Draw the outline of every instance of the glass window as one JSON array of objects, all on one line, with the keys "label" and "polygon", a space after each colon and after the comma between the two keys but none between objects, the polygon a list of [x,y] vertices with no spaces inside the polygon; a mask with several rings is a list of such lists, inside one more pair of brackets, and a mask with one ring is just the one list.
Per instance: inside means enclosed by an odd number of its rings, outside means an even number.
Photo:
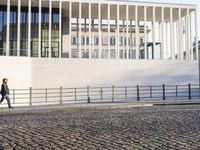
[{"label": "glass window", "polygon": [[81,44],[84,45],[85,45],[85,37],[83,35],[81,39]]},{"label": "glass window", "polygon": [[71,43],[72,45],[76,45],[77,43],[77,38],[74,36],[72,36],[71,39]]},{"label": "glass window", "polygon": [[51,39],[52,37],[51,41],[52,39],[51,48],[52,57],[57,58],[59,57],[59,9],[57,9],[53,8],[52,13],[52,34],[51,37],[52,35]]},{"label": "glass window", "polygon": [[7,10],[6,12],[7,7],[5,6],[0,6],[0,55],[6,55],[6,29],[7,15]]},{"label": "glass window", "polygon": [[99,38],[97,37],[95,37],[95,45],[99,45]]},{"label": "glass window", "polygon": [[87,37],[86,42],[87,45],[89,45],[89,37]]},{"label": "glass window", "polygon": [[22,7],[21,10],[21,21],[20,26],[21,26],[20,35],[21,39],[20,37],[20,56],[27,56],[28,52],[27,54],[28,46],[28,8],[26,7]]},{"label": "glass window", "polygon": [[140,38],[140,44],[141,46],[144,42],[144,39],[142,38]]},{"label": "glass window", "polygon": [[38,44],[39,44],[38,41],[38,37],[39,39],[38,35],[39,31],[38,25],[39,19],[39,9],[37,8],[32,8],[31,15],[31,57],[38,57],[38,47],[39,49]]},{"label": "glass window", "polygon": [[110,45],[112,45],[110,46],[115,45],[115,37],[111,37],[110,40]]}]

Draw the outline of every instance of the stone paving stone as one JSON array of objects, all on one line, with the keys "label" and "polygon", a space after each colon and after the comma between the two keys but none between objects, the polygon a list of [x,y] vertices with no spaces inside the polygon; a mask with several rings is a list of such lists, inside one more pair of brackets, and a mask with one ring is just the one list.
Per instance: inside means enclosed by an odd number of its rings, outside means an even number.
[{"label": "stone paving stone", "polygon": [[30,114],[1,115],[0,124],[0,149],[14,149],[18,150],[25,149],[23,150],[38,149],[53,149],[57,150],[61,149],[82,150],[136,150],[144,150],[142,149],[151,150],[159,150],[178,149],[182,150],[187,149],[200,149],[200,105],[187,105],[185,106],[162,106],[139,108],[107,109],[98,110],[88,109],[81,110],[77,108],[73,110],[60,111],[34,114],[28,113]]}]

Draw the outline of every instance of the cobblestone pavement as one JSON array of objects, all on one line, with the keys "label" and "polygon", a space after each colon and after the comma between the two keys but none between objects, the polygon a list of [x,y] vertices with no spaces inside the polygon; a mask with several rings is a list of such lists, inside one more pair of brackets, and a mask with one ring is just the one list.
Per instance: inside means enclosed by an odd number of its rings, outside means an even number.
[{"label": "cobblestone pavement", "polygon": [[142,108],[110,109],[101,110],[87,109],[78,109],[38,114],[4,115],[0,116],[0,149],[28,149],[26,150],[35,149],[53,149],[57,150],[61,149],[86,150],[94,149],[103,150],[121,150],[125,149],[129,150],[140,149],[181,149],[179,150],[188,149],[200,149],[200,106],[196,105],[191,106],[159,106]]}]

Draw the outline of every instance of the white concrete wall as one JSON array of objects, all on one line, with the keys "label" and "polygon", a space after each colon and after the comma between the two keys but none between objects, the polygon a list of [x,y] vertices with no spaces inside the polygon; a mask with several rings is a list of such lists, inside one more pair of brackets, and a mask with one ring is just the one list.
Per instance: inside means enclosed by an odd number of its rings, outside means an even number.
[{"label": "white concrete wall", "polygon": [[24,88],[29,88],[31,84],[31,60],[25,57],[11,57],[1,56],[0,59],[0,84],[2,80],[2,78],[8,78],[8,83],[10,87],[11,88],[15,88],[19,89]]},{"label": "white concrete wall", "polygon": [[149,61],[139,60],[99,60],[67,59],[60,59],[62,60],[54,59],[32,59],[32,87],[58,87],[62,85],[64,87],[80,87],[89,85],[92,86],[101,86],[122,85],[159,85],[164,83],[167,84],[179,84],[198,83],[198,63],[195,61],[155,61],[147,60]]},{"label": "white concrete wall", "polygon": [[198,83],[198,65],[197,61],[164,61],[160,60],[158,61],[146,60],[148,61],[140,60],[100,60],[68,59],[60,59],[32,58],[32,59],[21,57],[0,57],[0,78],[7,77],[9,81],[10,88],[29,88],[31,85],[33,88],[46,87],[48,88],[53,87],[84,87],[88,85],[93,86],[101,86],[122,85],[160,85],[164,83],[167,84],[179,84]]}]

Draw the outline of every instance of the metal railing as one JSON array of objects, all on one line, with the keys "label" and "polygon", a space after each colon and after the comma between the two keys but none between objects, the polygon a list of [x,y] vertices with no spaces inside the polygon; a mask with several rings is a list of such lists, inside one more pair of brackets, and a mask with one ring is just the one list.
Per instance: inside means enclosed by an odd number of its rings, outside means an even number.
[{"label": "metal railing", "polygon": [[80,103],[84,102],[88,103],[97,102],[119,102],[127,100],[130,101],[140,101],[157,100],[155,101],[164,100],[182,100],[187,99],[189,100],[200,97],[200,87],[198,84],[178,85],[166,85],[164,84],[159,86],[138,86],[140,85],[133,86],[121,86],[101,87],[93,87],[87,86],[89,87],[75,88],[62,88],[64,87],[56,88],[46,88],[36,89],[32,88],[26,89],[11,89],[10,97],[13,105],[17,106],[18,105],[22,106],[45,105],[53,104],[76,103]]}]

